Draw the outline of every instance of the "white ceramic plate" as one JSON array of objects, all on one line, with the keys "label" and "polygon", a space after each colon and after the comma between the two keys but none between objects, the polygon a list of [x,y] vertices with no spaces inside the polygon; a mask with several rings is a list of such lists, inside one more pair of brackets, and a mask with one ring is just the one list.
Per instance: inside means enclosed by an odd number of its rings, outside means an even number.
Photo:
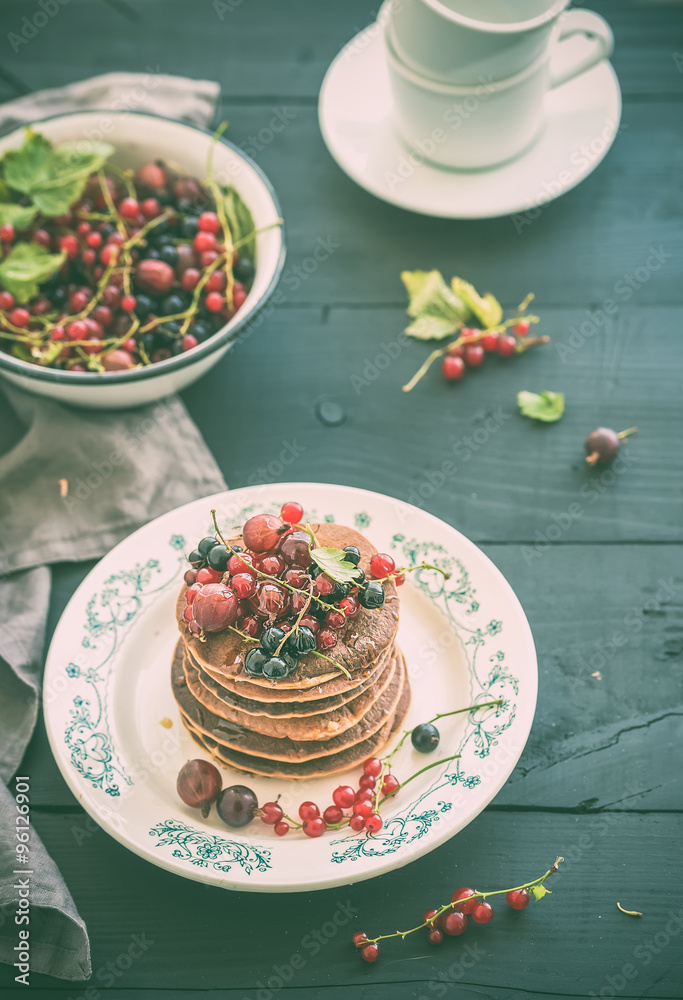
[{"label": "white ceramic plate", "polygon": [[[360,489],[320,484],[276,484],[235,490],[188,504],[157,519],[133,534],[104,557],[79,587],[60,620],[49,650],[44,681],[44,712],[49,739],[61,772],[79,802],[107,832],[141,857],[178,874],[223,887],[257,891],[309,891],[365,879],[402,866],[436,848],[472,821],[503,786],[525,745],[532,722],[537,694],[537,669],[533,638],[520,604],[500,572],[475,545],[443,521],[400,501]],[[429,560],[451,570],[448,582],[431,570],[412,574],[401,590],[400,644],[408,662],[413,698],[406,725],[410,728],[442,712],[502,697],[503,705],[440,720],[441,742],[433,757],[416,753],[408,739],[396,756],[391,770],[403,781],[430,761],[460,752],[461,759],[435,767],[414,780],[383,808],[384,826],[377,836],[331,831],[315,841],[292,831],[282,839],[258,819],[238,831],[224,826],[213,808],[207,821],[177,798],[176,775],[185,760],[203,755],[182,726],[170,686],[170,662],[178,634],[173,611],[186,563],[184,556],[210,528],[210,509],[216,507],[221,526],[241,525],[253,512],[277,512],[285,500],[301,501],[309,519],[352,525],[403,565]],[[286,813],[295,814],[299,803],[310,798],[325,808],[340,776],[293,782],[224,771],[224,785],[247,783],[264,803],[280,794]],[[341,783],[357,783],[359,767],[341,778]]]},{"label": "white ceramic plate", "polygon": [[384,201],[424,215],[461,219],[475,219],[520,214],[519,230],[536,217],[539,207],[575,187],[597,167],[607,153],[618,132],[621,115],[621,94],[616,74],[607,60],[549,92],[546,99],[547,122],[537,141],[521,156],[500,166],[483,170],[449,170],[429,163],[421,152],[411,151],[396,134],[392,118],[392,99],[384,53],[383,26],[379,21],[369,26],[344,47],[330,66],[322,84],[319,101],[319,121],[324,140],[335,161],[357,184]]}]

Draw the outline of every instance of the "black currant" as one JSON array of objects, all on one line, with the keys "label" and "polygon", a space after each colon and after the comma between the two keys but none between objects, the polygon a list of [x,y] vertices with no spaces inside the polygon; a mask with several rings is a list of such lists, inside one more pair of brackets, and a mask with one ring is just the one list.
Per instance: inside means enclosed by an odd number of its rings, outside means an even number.
[{"label": "black currant", "polygon": [[276,626],[270,626],[264,630],[261,638],[261,642],[264,650],[269,653],[274,653],[280,644],[284,640],[286,632]]},{"label": "black currant", "polygon": [[159,250],[159,259],[173,267],[177,264],[178,256],[176,248],[172,243],[164,243]]},{"label": "black currant", "polygon": [[367,609],[376,609],[383,606],[385,598],[385,593],[382,584],[377,581],[368,581],[359,592],[359,601],[362,606]]},{"label": "black currant", "polygon": [[312,630],[306,626],[300,626],[298,630],[292,632],[287,642],[287,647],[295,654],[301,656],[314,650],[316,646],[316,637]]},{"label": "black currant", "polygon": [[321,567],[319,567],[314,561],[309,566],[307,570],[307,574],[314,580],[322,571]]},{"label": "black currant", "polygon": [[361,586],[365,583],[366,577],[365,573],[362,569],[358,569],[354,577],[354,583]]},{"label": "black currant", "polygon": [[419,753],[430,753],[436,749],[440,740],[440,734],[437,728],[431,723],[423,723],[414,728],[411,735],[411,740],[414,747]]},{"label": "black currant", "polygon": [[147,259],[157,260],[160,259],[160,255],[159,251],[156,247],[152,246],[148,246],[143,252],[144,258]]},{"label": "black currant", "polygon": [[243,284],[248,284],[254,279],[255,269],[253,262],[247,258],[240,258],[233,268],[234,277]]},{"label": "black currant", "polygon": [[287,676],[290,671],[290,667],[286,660],[283,656],[272,656],[263,664],[263,675],[270,679],[280,679]]},{"label": "black currant", "polygon": [[246,786],[240,785],[227,787],[221,792],[216,801],[216,810],[221,819],[226,825],[238,828],[246,825],[253,819],[258,803],[255,793]]},{"label": "black currant", "polygon": [[198,230],[198,221],[197,217],[189,216],[182,219],[180,225],[180,235],[184,238],[190,239],[194,237]]},{"label": "black currant", "polygon": [[205,556],[198,550],[194,550],[188,555],[187,559],[193,567],[195,567],[203,565]]},{"label": "black currant", "polygon": [[271,658],[261,647],[254,647],[247,652],[244,659],[244,668],[246,673],[250,676],[255,677],[262,676],[265,663]]},{"label": "black currant", "polygon": [[346,561],[352,562],[356,567],[360,563],[361,557],[360,549],[353,545],[349,545],[344,548],[345,557]]},{"label": "black currant", "polygon": [[195,336],[198,342],[201,343],[210,337],[214,332],[207,323],[201,320],[196,320],[188,327],[188,332]]},{"label": "black currant", "polygon": [[197,550],[202,556],[206,557],[210,549],[216,546],[218,543],[216,538],[212,536],[206,536],[197,544]]},{"label": "black currant", "polygon": [[[177,294],[172,294],[164,298],[161,305],[161,308],[164,315],[174,315],[183,312],[185,308],[185,303],[181,296]],[[170,323],[165,325],[170,326]]]},{"label": "black currant", "polygon": [[349,584],[337,582],[331,596],[331,603],[337,603],[348,595],[350,588]]},{"label": "black currant", "polygon": [[226,573],[229,556],[227,549],[222,545],[217,544],[208,551],[207,560],[209,567],[221,573]]},{"label": "black currant", "polygon": [[149,296],[142,294],[138,294],[136,298],[135,315],[142,320],[147,318],[155,308],[155,304]]}]

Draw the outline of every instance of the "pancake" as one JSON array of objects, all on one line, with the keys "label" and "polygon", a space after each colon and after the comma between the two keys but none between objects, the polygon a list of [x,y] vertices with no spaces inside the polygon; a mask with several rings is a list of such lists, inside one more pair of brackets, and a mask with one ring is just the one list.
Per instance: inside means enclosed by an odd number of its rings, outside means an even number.
[{"label": "pancake", "polygon": [[342,706],[325,710],[319,710],[307,716],[270,717],[262,713],[248,713],[239,708],[224,702],[213,692],[203,685],[198,671],[191,662],[188,655],[183,655],[183,667],[188,689],[198,702],[210,712],[221,718],[245,727],[254,732],[277,738],[284,737],[294,740],[325,740],[341,733],[358,724],[386,689],[392,678],[394,666],[393,660],[389,661],[374,684]]},{"label": "pancake", "polygon": [[[334,652],[334,659],[343,665],[353,676],[372,667],[378,658],[394,641],[398,626],[399,601],[394,584],[387,580],[385,586],[386,599],[382,608],[370,610],[361,608],[356,618],[350,619],[340,633]],[[183,619],[185,585],[177,600],[176,617],[185,641],[199,665],[222,683],[226,680],[244,681],[253,686],[270,687],[271,682],[266,679],[248,677],[243,670],[244,655],[252,645],[236,633],[228,629],[207,635],[203,642],[189,633]],[[278,691],[302,690],[336,680],[339,686],[332,694],[344,690],[345,676],[339,681],[339,672],[332,669],[326,660],[314,654],[309,654],[300,659],[296,670],[288,677],[277,682]],[[322,523],[314,527],[318,547],[342,548],[348,545],[356,545],[361,553],[360,567],[369,573],[369,560],[377,551],[367,539],[353,529],[335,524]]]},{"label": "pancake", "polygon": [[188,731],[200,748],[211,755],[216,762],[222,766],[256,775],[280,778],[291,780],[312,778],[336,774],[350,770],[368,757],[378,754],[393,735],[401,729],[410,704],[410,690],[403,660],[401,655],[399,665],[401,669],[403,682],[399,699],[393,714],[375,734],[351,747],[319,760],[299,762],[285,762],[256,757],[221,746],[213,739],[196,730],[181,712],[181,718]]},{"label": "pancake", "polygon": [[398,654],[394,660],[394,669],[389,683],[359,721],[342,732],[327,739],[295,740],[285,737],[266,736],[215,715],[198,702],[190,690],[185,677],[181,652],[177,651],[172,664],[172,691],[182,713],[199,732],[214,739],[220,746],[252,755],[279,761],[301,761],[310,760],[336,753],[366,739],[382,728],[386,719],[393,716],[401,694],[404,680],[404,671],[402,659]]},{"label": "pancake", "polygon": [[185,653],[199,673],[200,681],[222,700],[248,711],[257,709],[266,715],[308,715],[342,705],[359,694],[378,679],[380,672],[385,668],[394,648],[393,643],[381,656],[371,670],[365,671],[351,682],[342,675],[337,674],[334,681],[304,690],[292,690],[280,691],[279,682],[272,681],[268,686],[249,685],[246,681],[238,684],[229,681],[222,683],[214,675],[200,666],[194,658],[190,650],[186,649]]}]

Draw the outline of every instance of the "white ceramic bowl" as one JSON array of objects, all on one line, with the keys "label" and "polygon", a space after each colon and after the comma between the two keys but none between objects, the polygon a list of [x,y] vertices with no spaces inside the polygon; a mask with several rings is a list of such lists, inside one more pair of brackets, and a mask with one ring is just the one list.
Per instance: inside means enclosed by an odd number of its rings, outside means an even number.
[{"label": "white ceramic bowl", "polygon": [[[228,323],[205,342],[179,356],[135,370],[97,373],[65,372],[27,363],[0,351],[0,374],[23,389],[71,405],[92,408],[121,409],[146,404],[183,389],[201,377],[219,361],[238,337],[243,335],[266,304],[274,291],[284,264],[285,244],[282,226],[274,226],[256,236],[256,276],[244,305]],[[116,148],[113,162],[121,166],[136,168],[149,160],[158,158],[177,163],[191,175],[205,179],[208,154],[212,138],[211,133],[200,127],[145,113],[92,110],[60,115],[32,123],[32,127],[54,142],[106,140]],[[279,204],[270,183],[258,166],[233,144],[221,139],[215,146],[213,162],[216,179],[221,183],[233,185],[251,210],[256,230],[274,224],[281,216]],[[0,138],[0,156],[8,149],[19,147],[23,140],[23,127]]]}]

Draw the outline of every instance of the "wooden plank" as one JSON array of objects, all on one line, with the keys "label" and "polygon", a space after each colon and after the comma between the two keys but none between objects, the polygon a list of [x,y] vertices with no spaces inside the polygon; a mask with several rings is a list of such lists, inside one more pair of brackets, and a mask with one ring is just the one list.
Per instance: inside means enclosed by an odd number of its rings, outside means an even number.
[{"label": "wooden plank", "polygon": [[[679,546],[553,546],[528,567],[517,545],[485,545],[485,551],[499,567],[519,595],[534,633],[539,660],[540,690],[535,722],[526,749],[510,780],[494,802],[502,808],[597,810],[607,808],[633,810],[679,808],[683,787],[678,750],[683,732],[683,713],[680,696],[683,685],[683,623],[681,613],[683,590]],[[57,770],[41,723],[23,765],[30,776],[35,807],[73,807],[74,799]],[[52,624],[82,573],[62,567],[56,572],[51,620]]]},{"label": "wooden plank", "polygon": [[[38,31],[29,23],[35,12],[22,0],[3,0],[7,38],[2,65],[30,90],[71,82],[78,71],[78,78],[114,70],[144,71],[147,66],[158,66],[161,72],[220,80],[226,95],[243,98],[284,94],[302,100],[315,100],[325,70],[341,47],[374,19],[378,6],[358,0],[326,5],[323,17],[315,0],[287,0],[287,16],[281,16],[276,0],[207,0],[190,8],[183,0],[129,4],[94,3],[89,0],[70,0]],[[680,12],[676,3],[656,2],[645,5],[634,0],[597,0],[589,5],[605,16],[615,30],[615,65],[626,95],[665,93],[680,97],[683,92],[683,80],[674,55],[683,48]]]},{"label": "wooden plank", "polygon": [[[37,818],[37,829],[62,870],[91,935],[96,989],[116,986],[129,996],[131,990],[198,990],[263,1000],[259,985],[280,974],[297,996],[310,987],[374,985],[381,995],[393,995],[393,983],[411,983],[414,996],[440,996],[432,986],[442,980],[467,989],[465,996],[549,995],[586,997],[610,989],[610,977],[618,982],[625,964],[635,967],[619,996],[679,997],[682,973],[680,884],[683,817],[616,815],[604,817],[486,813],[448,844],[404,869],[373,881],[311,894],[229,894],[178,878],[137,858],[99,831],[74,846],[73,817],[55,816]],[[421,935],[385,944],[382,961],[370,969],[350,946],[350,933],[361,928],[370,934],[414,925],[428,906],[446,900],[458,885],[470,884],[492,890],[540,876],[558,852],[567,859],[553,886],[552,896],[518,914],[495,902],[496,916],[490,927],[469,926],[465,936],[433,950]],[[83,992],[77,987],[33,975],[32,989],[51,987],[73,997]],[[124,958],[135,934],[149,945],[131,964]],[[645,912],[642,921],[618,913],[616,901]],[[0,988],[11,985],[12,970],[1,967]],[[303,967],[286,971],[293,955],[302,955]],[[107,979],[107,963],[114,963],[115,981]]]}]

